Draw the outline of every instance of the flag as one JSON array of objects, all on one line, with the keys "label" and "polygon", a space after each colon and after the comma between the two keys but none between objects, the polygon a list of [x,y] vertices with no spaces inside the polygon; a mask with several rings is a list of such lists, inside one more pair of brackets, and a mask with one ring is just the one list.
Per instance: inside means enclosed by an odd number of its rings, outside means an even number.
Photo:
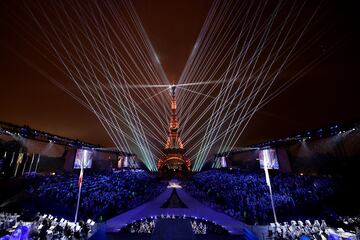
[{"label": "flag", "polygon": [[22,162],[23,157],[23,153],[19,153],[17,161],[17,165],[20,165]]},{"label": "flag", "polygon": [[15,170],[14,177],[16,177],[19,165],[21,164],[23,157],[23,153],[19,153],[18,156],[18,158],[16,162],[16,166]]},{"label": "flag", "polygon": [[79,189],[82,185],[83,177],[83,168],[81,167],[79,178],[78,183]]},{"label": "flag", "polygon": [[268,169],[267,167],[264,168],[265,172],[266,182],[267,186],[271,187],[270,182],[269,174]]}]

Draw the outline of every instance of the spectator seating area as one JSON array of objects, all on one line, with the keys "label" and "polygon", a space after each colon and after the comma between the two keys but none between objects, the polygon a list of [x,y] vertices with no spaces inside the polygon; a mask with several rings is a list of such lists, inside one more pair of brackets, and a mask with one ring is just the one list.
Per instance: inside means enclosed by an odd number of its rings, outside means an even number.
[{"label": "spectator seating area", "polygon": [[18,225],[18,220],[20,216],[19,214],[15,213],[11,213],[1,212],[0,215],[0,236],[7,232],[7,229],[16,228]]},{"label": "spectator seating area", "polygon": [[292,220],[289,225],[289,222],[279,223],[270,223],[269,230],[269,237],[275,237],[275,239],[298,239],[303,236],[307,236],[312,239],[316,239],[318,238],[323,239],[323,238],[327,239],[326,233],[327,227],[326,221],[322,220],[321,223],[316,219],[313,224],[308,220],[305,221],[305,223],[300,220],[298,221]]},{"label": "spectator seating area", "polygon": [[[324,209],[331,209],[330,213],[336,213],[335,208],[332,204],[338,195],[339,185],[337,179],[329,177],[271,174],[270,178],[272,185],[274,203],[279,223],[274,221],[269,190],[263,173],[245,173],[238,170],[210,170],[195,174],[192,178],[177,183],[171,182],[170,187],[181,187],[191,195],[208,206],[231,216],[256,228],[258,224],[263,226],[258,226],[265,239],[355,239],[359,232],[360,217],[339,217],[328,219]],[[79,222],[75,223],[48,215],[34,215],[34,211],[28,211],[31,215],[31,220],[25,217],[25,212],[21,214],[0,213],[0,236],[6,236],[0,239],[17,239],[13,236],[26,236],[32,239],[86,239],[95,232],[95,222],[89,219],[95,219],[100,222],[140,205],[160,195],[166,188],[168,182],[159,179],[142,170],[122,170],[105,174],[85,172],[81,190]],[[32,174],[21,178],[33,199],[39,197],[44,204],[56,202],[66,207],[74,213],[77,201],[79,186],[78,174],[48,175]],[[205,235],[230,235],[227,230],[214,222],[190,216],[160,215],[132,222],[120,230],[119,234],[142,234],[148,237],[158,231],[156,227],[167,221],[187,224],[188,232],[201,238]],[[326,220],[313,220],[317,218]]]},{"label": "spectator seating area", "polygon": [[[5,216],[0,220],[3,227],[2,232],[0,240],[15,239],[30,239],[34,240],[51,239],[88,239],[96,230],[96,225],[93,220],[89,219],[85,222],[81,221],[75,224],[76,223],[63,219],[59,219],[49,214],[37,215],[32,221],[28,221],[16,220],[21,217],[21,215],[5,213],[1,213],[0,217]],[[5,230],[4,227],[8,227]]]},{"label": "spectator seating area", "polygon": [[[246,223],[251,224],[267,224],[274,221],[271,205],[269,189],[265,181],[265,177],[263,173],[243,173],[239,171],[210,170],[197,174],[183,184],[186,191],[205,204],[217,210],[222,211],[229,215]],[[324,208],[324,204],[333,198],[336,193],[336,185],[332,178],[322,177],[304,176],[284,175],[278,174],[271,177],[271,181],[275,206],[278,218],[283,221],[289,220],[296,216],[310,214],[315,214],[322,217],[321,212]]]},{"label": "spectator seating area", "polygon": [[342,216],[338,217],[336,225],[341,228],[348,231],[352,231],[359,232],[360,226],[360,216],[352,217],[347,216],[343,217]]},{"label": "spectator seating area", "polygon": [[[90,218],[102,221],[134,207],[138,206],[147,201],[157,196],[166,189],[166,184],[158,181],[156,178],[151,176],[146,172],[142,170],[124,170],[110,173],[105,175],[101,174],[84,174],[81,194],[80,215],[86,218]],[[38,184],[32,184],[29,188],[29,192],[33,193],[42,198],[60,203],[70,208],[75,209],[78,193],[78,175],[56,175],[54,176],[48,176],[38,177]]]},{"label": "spectator seating area", "polygon": [[205,219],[201,219],[194,217],[183,216],[181,217],[173,215],[169,215],[165,215],[155,216],[135,221],[122,228],[120,231],[126,233],[134,233],[138,234],[141,233],[145,233],[152,234],[155,228],[157,220],[162,219],[168,219],[172,220],[181,219],[189,219],[194,234],[199,234],[203,235],[211,233],[209,234],[225,235],[229,232],[221,226],[213,222],[209,221]]},{"label": "spectator seating area", "polygon": [[343,230],[345,229],[339,228],[335,229],[328,227],[325,221],[323,219],[320,224],[320,220],[315,220],[313,224],[308,220],[305,221],[305,223],[301,221],[296,221],[292,220],[289,225],[289,222],[279,223],[270,223],[269,230],[269,234],[266,238],[283,240],[292,239],[296,240],[299,239],[304,240],[308,239],[310,240],[314,239],[315,240],[320,239],[318,240],[329,239],[337,239],[356,240],[356,232],[347,232]]}]

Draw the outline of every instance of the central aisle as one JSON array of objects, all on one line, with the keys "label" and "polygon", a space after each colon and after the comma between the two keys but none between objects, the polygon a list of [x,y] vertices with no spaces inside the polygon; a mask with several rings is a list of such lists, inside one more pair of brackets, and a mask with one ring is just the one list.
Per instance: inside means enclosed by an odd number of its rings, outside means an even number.
[{"label": "central aisle", "polygon": [[177,193],[176,188],[173,188],[172,192],[169,198],[161,207],[162,208],[187,208],[186,204],[181,200]]}]

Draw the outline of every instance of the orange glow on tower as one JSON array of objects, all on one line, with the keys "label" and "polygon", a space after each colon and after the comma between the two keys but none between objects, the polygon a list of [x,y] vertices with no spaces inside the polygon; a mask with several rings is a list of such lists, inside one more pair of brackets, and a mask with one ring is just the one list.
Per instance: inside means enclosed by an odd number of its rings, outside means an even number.
[{"label": "orange glow on tower", "polygon": [[185,170],[190,171],[190,167],[191,163],[189,158],[185,154],[185,149],[178,132],[179,127],[179,123],[177,118],[176,87],[172,85],[171,90],[171,116],[169,126],[169,133],[165,144],[164,149],[165,156],[158,160],[158,171],[171,170]]}]

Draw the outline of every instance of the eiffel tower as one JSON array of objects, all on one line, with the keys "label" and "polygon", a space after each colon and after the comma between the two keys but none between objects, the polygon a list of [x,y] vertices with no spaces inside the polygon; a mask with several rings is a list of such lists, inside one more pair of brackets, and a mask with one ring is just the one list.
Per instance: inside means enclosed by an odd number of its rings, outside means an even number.
[{"label": "eiffel tower", "polygon": [[186,149],[185,149],[178,132],[179,126],[176,108],[177,108],[176,99],[176,87],[172,85],[171,92],[172,96],[171,105],[171,116],[169,126],[169,133],[165,145],[164,150],[165,156],[159,159],[157,164],[159,172],[170,171],[190,171],[191,162],[189,158],[185,155]]}]

